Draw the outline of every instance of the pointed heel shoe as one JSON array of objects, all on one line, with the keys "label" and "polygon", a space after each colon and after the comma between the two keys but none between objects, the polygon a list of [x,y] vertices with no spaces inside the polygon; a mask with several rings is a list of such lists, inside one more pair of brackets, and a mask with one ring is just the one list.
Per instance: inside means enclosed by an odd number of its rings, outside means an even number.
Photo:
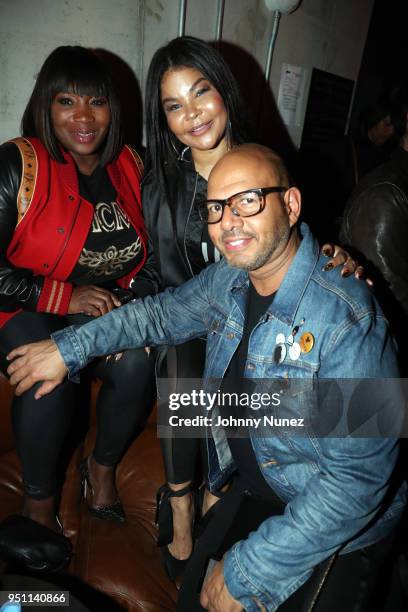
[{"label": "pointed heel shoe", "polygon": [[100,519],[120,522],[124,522],[126,518],[120,498],[112,504],[98,506],[92,506],[88,500],[88,490],[92,497],[94,493],[90,478],[89,465],[89,456],[81,462],[79,467],[81,476],[83,497],[87,504],[90,514]]},{"label": "pointed heel shoe", "polygon": [[172,497],[181,497],[191,492],[193,493],[193,519],[191,529],[193,530],[197,505],[196,500],[196,490],[193,484],[191,483],[179,491],[174,491],[166,484],[162,485],[157,492],[156,501],[156,517],[155,522],[158,527],[158,536],[157,545],[161,548],[165,569],[170,579],[174,581],[182,575],[191,557],[191,555],[186,559],[178,559],[172,555],[168,548],[173,539],[173,514],[170,499]]}]

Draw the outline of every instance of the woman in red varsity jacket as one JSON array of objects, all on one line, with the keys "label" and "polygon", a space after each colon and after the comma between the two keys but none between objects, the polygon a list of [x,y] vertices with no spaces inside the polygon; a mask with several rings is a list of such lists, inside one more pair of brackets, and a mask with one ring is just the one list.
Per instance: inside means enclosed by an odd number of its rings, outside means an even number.
[{"label": "woman in red varsity jacket", "polygon": [[[150,257],[141,211],[140,186],[142,164],[137,154],[122,143],[119,101],[106,67],[93,52],[81,47],[59,47],[45,60],[22,120],[22,136],[0,146],[0,368],[6,373],[5,355],[15,346],[49,337],[51,332],[71,324],[80,324],[92,317],[102,316],[129,299],[157,291],[159,282]],[[154,369],[153,359],[142,349],[128,350],[124,355],[95,360],[88,369],[103,382],[97,403],[98,431],[94,451],[80,466],[88,505],[92,513],[102,518],[121,521],[125,518],[115,485],[115,468],[131,435],[144,420],[152,401]],[[22,514],[53,530],[59,529],[56,504],[58,476],[57,468],[63,443],[73,417],[78,384],[68,381],[52,394],[39,400],[34,399],[35,388],[13,401],[13,427],[22,466],[25,495]]]}]

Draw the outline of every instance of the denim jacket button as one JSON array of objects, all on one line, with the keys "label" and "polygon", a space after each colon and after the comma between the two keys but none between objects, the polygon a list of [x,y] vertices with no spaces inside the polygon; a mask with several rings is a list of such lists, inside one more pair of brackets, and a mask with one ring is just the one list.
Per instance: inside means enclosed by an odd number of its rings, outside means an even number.
[{"label": "denim jacket button", "polygon": [[246,367],[247,369],[252,371],[255,370],[255,365],[251,363],[248,363]]},{"label": "denim jacket button", "polygon": [[227,339],[231,340],[232,339],[236,336],[235,335],[233,332],[230,332],[226,334]]}]

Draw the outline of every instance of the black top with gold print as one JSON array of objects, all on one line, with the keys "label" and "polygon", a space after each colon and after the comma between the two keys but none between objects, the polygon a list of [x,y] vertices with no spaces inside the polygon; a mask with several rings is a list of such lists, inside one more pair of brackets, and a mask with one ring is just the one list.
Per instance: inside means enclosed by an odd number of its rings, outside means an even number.
[{"label": "black top with gold print", "polygon": [[113,285],[112,281],[124,276],[137,266],[138,261],[143,257],[143,251],[141,241],[135,229],[131,224],[125,212],[116,201],[116,192],[105,169],[98,166],[92,174],[88,176],[78,173],[79,188],[80,196],[94,205],[94,216],[92,225],[79,259],[68,280],[76,285],[93,284],[102,285],[106,287]]}]

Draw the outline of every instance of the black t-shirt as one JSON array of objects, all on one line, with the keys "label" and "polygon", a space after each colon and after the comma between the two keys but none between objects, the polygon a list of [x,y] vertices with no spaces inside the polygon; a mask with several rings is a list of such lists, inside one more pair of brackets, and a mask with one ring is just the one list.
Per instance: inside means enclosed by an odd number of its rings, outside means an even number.
[{"label": "black t-shirt", "polygon": [[242,339],[231,361],[225,377],[224,382],[228,379],[238,381],[243,385],[245,384],[244,376],[245,366],[247,358],[249,339],[253,329],[264,314],[274,298],[274,294],[266,296],[259,295],[250,281],[246,309],[246,313]]},{"label": "black t-shirt", "polygon": [[[247,301],[246,314],[242,339],[231,361],[223,381],[221,389],[222,393],[250,393],[250,381],[244,379],[245,366],[247,358],[249,339],[252,331],[273,301],[274,295],[260,296],[250,282]],[[229,436],[228,441],[233,458],[239,472],[241,480],[243,480],[248,489],[257,494],[276,501],[277,497],[273,491],[266,482],[259,468],[248,433],[247,437],[239,437]],[[232,407],[220,406],[221,416],[226,417],[232,415],[238,418],[246,418],[247,414],[245,408],[237,406]]]},{"label": "black t-shirt", "polygon": [[202,176],[197,174],[196,177],[196,187],[193,205],[190,211],[185,234],[185,241],[187,254],[192,270],[195,275],[199,273],[208,265],[216,262],[220,260],[221,255],[212,242],[209,235],[207,223],[203,223],[200,218],[198,208],[200,202],[206,199],[207,195],[207,182]]},{"label": "black t-shirt", "polygon": [[114,286],[113,281],[124,276],[136,267],[143,257],[143,249],[140,237],[128,218],[125,212],[116,201],[116,192],[105,168],[98,166],[90,176],[78,173],[79,189],[80,196],[94,205],[94,217],[88,236],[78,260],[68,280],[76,285],[91,284],[102,285],[106,287]]}]

